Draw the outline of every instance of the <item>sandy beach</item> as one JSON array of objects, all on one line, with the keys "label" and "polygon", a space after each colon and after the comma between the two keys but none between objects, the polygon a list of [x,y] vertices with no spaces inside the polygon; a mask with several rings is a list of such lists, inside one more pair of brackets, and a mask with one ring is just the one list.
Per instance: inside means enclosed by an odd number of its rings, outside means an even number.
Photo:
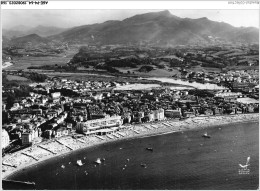
[{"label": "sandy beach", "polygon": [[115,90],[136,90],[149,89],[154,88],[161,87],[160,85],[156,84],[127,84],[129,85],[120,86],[115,88]]},{"label": "sandy beach", "polygon": [[4,69],[8,67],[14,65],[10,62],[5,62],[2,66],[3,70]]},{"label": "sandy beach", "polygon": [[177,120],[162,120],[164,121],[146,123],[131,125],[122,126],[120,131],[108,135],[98,136],[84,136],[77,138],[73,138],[72,135],[39,143],[34,145],[33,146],[11,154],[7,155],[2,158],[2,176],[4,180],[4,178],[18,170],[56,156],[66,154],[75,150],[95,146],[109,142],[126,139],[131,139],[144,137],[151,136],[155,136],[161,134],[183,131],[191,130],[208,128],[213,127],[218,125],[222,125],[232,123],[238,123],[252,121],[259,121],[259,116],[258,112],[253,114],[228,115],[222,116],[201,116],[193,118],[189,118],[185,120],[181,121]]}]

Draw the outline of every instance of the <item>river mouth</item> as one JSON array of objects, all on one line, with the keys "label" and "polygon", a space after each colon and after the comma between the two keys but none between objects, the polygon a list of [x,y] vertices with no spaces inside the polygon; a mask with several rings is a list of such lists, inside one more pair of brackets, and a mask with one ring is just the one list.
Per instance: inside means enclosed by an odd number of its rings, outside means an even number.
[{"label": "river mouth", "polygon": [[[227,89],[226,87],[215,85],[217,84],[212,84],[208,83],[202,84],[203,83],[193,82],[185,81],[180,79],[176,79],[164,77],[158,78],[160,77],[153,77],[151,78],[145,78],[143,79],[150,80],[157,80],[157,81],[170,83],[183,85],[188,86],[199,89],[211,89],[218,90]],[[182,88],[185,89],[185,87]],[[187,90],[187,87],[186,88]]]},{"label": "river mouth", "polygon": [[[69,154],[52,158],[30,167],[20,170],[6,178],[6,179],[34,182],[36,183],[36,189],[65,189],[69,190],[73,189],[256,189],[258,185],[259,150],[258,135],[259,135],[258,122],[252,122],[244,124],[232,124],[215,127],[207,129],[207,133],[213,137],[210,139],[204,139],[201,135],[205,133],[205,129],[174,133],[157,136],[118,141],[76,151]],[[244,176],[238,175],[239,163],[245,163],[246,159],[249,155],[251,156],[250,169],[250,174]],[[98,158],[105,158],[101,165],[95,165],[94,161]],[[79,167],[76,163],[77,160],[81,160],[84,165]],[[149,147],[153,148],[153,152],[145,149]],[[140,164],[146,164],[146,168]]]}]

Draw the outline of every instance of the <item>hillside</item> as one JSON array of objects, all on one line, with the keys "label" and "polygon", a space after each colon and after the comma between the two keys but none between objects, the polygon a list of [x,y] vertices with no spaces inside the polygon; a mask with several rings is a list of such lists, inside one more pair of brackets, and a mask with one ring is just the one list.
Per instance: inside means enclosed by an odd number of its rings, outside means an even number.
[{"label": "hillside", "polygon": [[16,46],[23,47],[29,44],[36,45],[41,44],[39,43],[43,43],[45,44],[49,42],[50,42],[50,40],[46,38],[40,36],[36,34],[31,34],[29,35],[25,35],[27,36],[20,37],[10,40],[10,42],[9,43],[14,46],[14,45]]},{"label": "hillside", "polygon": [[27,27],[19,25],[19,26],[14,27],[10,29],[3,29],[2,32],[4,36],[10,39],[24,36],[32,34],[36,34],[40,36],[45,37],[53,35],[58,34],[68,29],[56,27],[50,26],[45,26],[39,25],[35,27],[31,28],[32,27]]},{"label": "hillside", "polygon": [[143,42],[152,44],[167,45],[205,44],[220,43],[258,43],[259,35],[259,31],[257,28],[249,27],[234,27],[226,23],[212,21],[204,17],[199,19],[181,18],[173,15],[168,11],[162,11],[160,12],[153,12],[134,16],[121,21],[108,21],[104,23],[80,26],[65,31],[57,35],[50,36],[50,39],[60,40],[74,44],[80,43],[99,44],[115,44],[138,43]]}]

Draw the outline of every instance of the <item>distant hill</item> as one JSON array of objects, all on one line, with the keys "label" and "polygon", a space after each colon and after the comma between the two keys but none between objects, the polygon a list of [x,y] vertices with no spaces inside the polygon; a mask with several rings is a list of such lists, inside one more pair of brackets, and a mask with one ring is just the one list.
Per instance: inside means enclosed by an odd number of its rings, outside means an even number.
[{"label": "distant hill", "polygon": [[2,45],[8,45],[10,41],[6,36],[2,36]]},{"label": "distant hill", "polygon": [[2,35],[3,35],[8,39],[16,38],[19,37],[24,36],[27,34],[23,31],[12,30],[2,29]]},{"label": "distant hill", "polygon": [[221,43],[225,43],[229,42],[234,43],[238,42],[245,43],[259,43],[259,29],[251,27],[234,27],[226,23],[222,22],[211,21],[205,17],[197,19],[181,18],[173,15],[168,11],[162,11],[160,12],[155,12],[137,15],[120,21],[109,21],[98,24],[86,25],[72,28],[56,35],[50,36],[50,38],[71,43],[110,44],[116,44],[135,43],[144,42],[165,45],[175,45],[198,44]]},{"label": "distant hill", "polygon": [[32,34],[28,35],[21,37],[16,38],[9,41],[9,44],[12,46],[25,47],[23,46],[30,45],[37,45],[42,44],[40,43],[47,44],[49,41],[50,43],[50,40],[46,38],[42,37],[38,36],[40,35],[35,34]]},{"label": "distant hill", "polygon": [[14,27],[10,29],[3,29],[2,31],[4,36],[5,36],[10,39],[24,36],[31,34],[36,34],[40,36],[45,37],[53,35],[58,34],[68,29],[56,27],[50,26],[43,26],[41,25],[34,27],[33,28],[21,25],[18,26]]},{"label": "distant hill", "polygon": [[50,26],[52,27],[48,26],[44,26],[40,25],[36,27],[26,31],[29,34],[37,34],[41,36],[45,37],[53,35],[58,34],[68,29],[63,28],[61,28]]}]

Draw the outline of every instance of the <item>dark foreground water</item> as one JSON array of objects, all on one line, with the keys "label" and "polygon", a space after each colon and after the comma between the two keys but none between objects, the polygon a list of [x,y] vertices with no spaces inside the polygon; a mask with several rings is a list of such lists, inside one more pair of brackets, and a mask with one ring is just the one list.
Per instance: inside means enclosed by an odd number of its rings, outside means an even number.
[{"label": "dark foreground water", "polygon": [[[120,141],[74,152],[70,154],[54,158],[22,170],[9,177],[11,180],[31,181],[36,182],[36,189],[231,189],[235,190],[240,189],[257,189],[259,184],[259,123],[253,122],[249,123],[242,123],[219,127],[207,129],[208,134],[212,136],[209,140],[201,137],[205,130],[188,131],[130,140]],[[248,156],[251,157],[249,169],[249,174],[239,174],[239,164],[245,164]],[[103,164],[95,166],[94,162],[98,157],[106,159]],[[76,165],[76,160],[80,159],[85,164],[80,167]],[[148,147],[153,147],[153,152],[145,150]],[[140,163],[145,163],[147,168],[141,166]],[[60,168],[63,164],[66,168]]]}]

